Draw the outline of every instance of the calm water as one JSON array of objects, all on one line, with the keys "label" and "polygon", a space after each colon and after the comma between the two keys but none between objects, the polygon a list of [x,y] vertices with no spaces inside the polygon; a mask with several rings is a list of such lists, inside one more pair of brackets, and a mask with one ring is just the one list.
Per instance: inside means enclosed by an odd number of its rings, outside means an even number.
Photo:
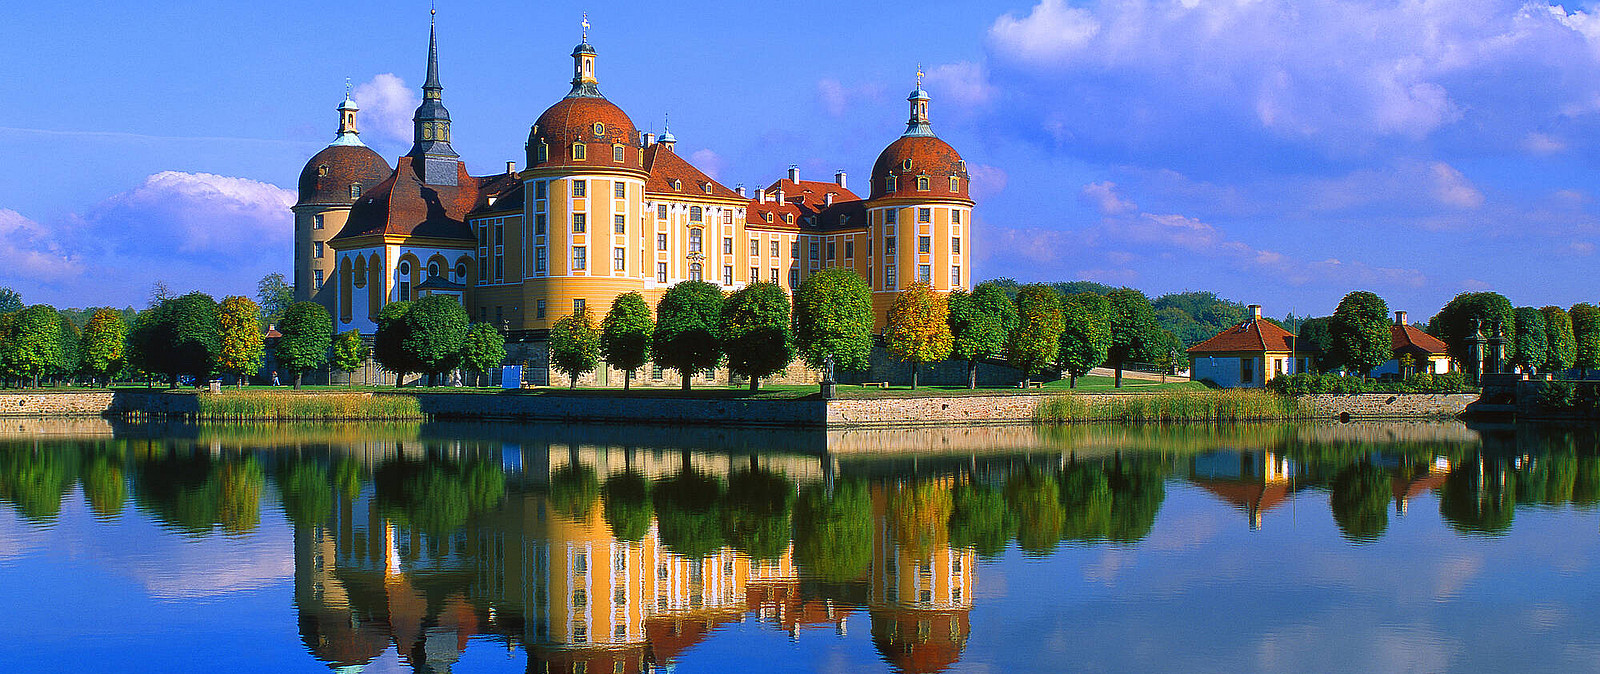
[{"label": "calm water", "polygon": [[1476,429],[1457,424],[930,430],[819,434],[654,429],[443,425],[296,427],[111,427],[101,422],[4,422],[0,438],[0,671],[542,672],[743,671],[1594,671],[1600,659],[1600,430],[1529,427]]}]

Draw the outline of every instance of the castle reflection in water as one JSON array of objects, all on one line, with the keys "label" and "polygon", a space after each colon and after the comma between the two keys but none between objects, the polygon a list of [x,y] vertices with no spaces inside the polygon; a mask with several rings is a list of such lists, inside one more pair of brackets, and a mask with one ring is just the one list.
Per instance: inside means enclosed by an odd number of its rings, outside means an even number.
[{"label": "castle reflection in water", "polygon": [[[1314,491],[1348,541],[1376,541],[1415,498],[1431,493],[1445,522],[1464,535],[1495,535],[1509,530],[1517,507],[1600,504],[1600,456],[1594,431],[1472,431],[1461,425],[1285,426],[1185,429],[1093,427],[891,432],[829,437],[824,452],[808,445],[810,435],[684,431],[665,438],[653,430],[460,428],[431,425],[296,430],[236,428],[130,431],[47,445],[0,439],[0,501],[33,522],[49,523],[75,485],[100,517],[117,517],[130,502],[165,526],[190,535],[244,534],[259,528],[273,493],[293,534],[294,598],[302,640],[311,655],[339,672],[357,672],[386,655],[419,672],[447,672],[470,648],[522,649],[531,672],[645,672],[661,668],[721,628],[772,630],[794,639],[868,637],[884,660],[904,672],[939,672],[959,661],[971,635],[980,560],[1001,554],[1050,555],[1063,545],[1136,545],[1151,533],[1170,484],[1202,491],[1252,529],[1273,527],[1278,507]],[[898,451],[933,445],[939,453]],[[865,618],[868,635],[851,633]]]}]

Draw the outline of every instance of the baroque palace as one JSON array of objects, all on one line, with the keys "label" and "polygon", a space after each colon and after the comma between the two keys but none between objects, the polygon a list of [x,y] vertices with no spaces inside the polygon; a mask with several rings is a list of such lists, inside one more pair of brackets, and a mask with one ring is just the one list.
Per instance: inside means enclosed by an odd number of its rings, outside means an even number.
[{"label": "baroque palace", "polygon": [[966,164],[951,146],[934,135],[928,117],[929,95],[919,86],[909,95],[910,115],[905,131],[882,151],[872,169],[867,199],[851,190],[842,170],[829,181],[802,180],[798,168],[752,194],[726,187],[677,154],[673,134],[640,133],[626,113],[602,95],[596,74],[597,52],[588,42],[586,21],[583,41],[574,49],[571,90],[537,117],[526,142],[526,169],[473,176],[450,144],[452,121],[443,101],[435,32],[430,32],[423,100],[414,115],[414,146],[392,166],[358,139],[356,104],[347,97],[339,107],[339,132],[334,142],[311,158],[300,175],[296,217],[295,288],[299,299],[324,303],[341,329],[373,333],[377,313],[386,303],[435,295],[456,296],[474,319],[537,339],[556,320],[586,306],[599,318],[618,295],[638,290],[653,307],[667,288],[684,280],[705,280],[732,291],[754,282],[773,282],[791,291],[810,275],[836,265],[852,268],[871,284],[879,329],[895,292],[921,280],[942,292],[970,287],[972,209]]}]

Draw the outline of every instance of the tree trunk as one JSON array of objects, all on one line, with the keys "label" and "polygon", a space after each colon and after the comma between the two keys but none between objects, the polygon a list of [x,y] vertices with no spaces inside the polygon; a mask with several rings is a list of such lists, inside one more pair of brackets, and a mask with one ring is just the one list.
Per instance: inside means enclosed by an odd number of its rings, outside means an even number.
[{"label": "tree trunk", "polygon": [[624,387],[624,391],[630,390],[631,380],[633,372],[632,370],[625,371]]},{"label": "tree trunk", "polygon": [[404,377],[406,373],[402,371],[396,373],[396,388],[402,388],[403,386]]},{"label": "tree trunk", "polygon": [[1076,388],[1076,381],[1077,375],[1069,373],[1069,388],[1074,389]]},{"label": "tree trunk", "polygon": [[681,388],[682,391],[687,391],[691,390],[690,374],[690,370],[679,370],[682,375]]},{"label": "tree trunk", "polygon": [[1117,388],[1122,388],[1123,372],[1123,364],[1119,361],[1116,366],[1115,370],[1114,387]]},{"label": "tree trunk", "polygon": [[969,390],[975,390],[977,387],[977,364],[976,360],[968,360],[968,386]]},{"label": "tree trunk", "polygon": [[295,376],[294,390],[300,390],[302,386],[303,375],[303,371],[296,371]]},{"label": "tree trunk", "polygon": [[919,363],[913,361],[912,365],[911,388],[913,390],[917,390],[918,386],[918,381]]},{"label": "tree trunk", "polygon": [[752,376],[750,380],[750,386],[749,391],[753,393],[757,392],[759,387],[759,377]]},{"label": "tree trunk", "polygon": [[578,375],[575,373],[569,375],[569,390],[575,390],[576,386],[576,382]]}]

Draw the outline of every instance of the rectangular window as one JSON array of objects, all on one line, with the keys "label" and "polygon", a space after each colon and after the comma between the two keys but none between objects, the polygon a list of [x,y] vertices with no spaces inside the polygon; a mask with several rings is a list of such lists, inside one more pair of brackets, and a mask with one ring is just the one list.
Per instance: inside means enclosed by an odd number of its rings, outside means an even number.
[{"label": "rectangular window", "polygon": [[539,200],[547,199],[548,193],[548,183],[543,181],[535,182],[535,198]]},{"label": "rectangular window", "polygon": [[321,230],[325,228],[324,215],[320,214],[313,215],[313,229],[317,230]]},{"label": "rectangular window", "polygon": [[791,259],[797,260],[800,259],[800,245],[798,240],[790,241],[790,247]]},{"label": "rectangular window", "polygon": [[668,208],[666,204],[662,204],[657,206],[657,218],[663,220],[667,219],[668,215]]},{"label": "rectangular window", "polygon": [[918,236],[918,253],[927,254],[931,252],[931,236]]},{"label": "rectangular window", "polygon": [[917,223],[931,223],[931,208],[924,208],[917,208]]},{"label": "rectangular window", "polygon": [[478,225],[478,229],[479,247],[486,248],[489,244],[489,239],[490,229],[488,223],[484,221],[480,221]]},{"label": "rectangular window", "polygon": [[586,300],[583,298],[577,298],[573,300],[573,312],[576,313],[582,312],[586,307]]},{"label": "rectangular window", "polygon": [[575,160],[581,161],[586,159],[586,146],[582,144],[574,144],[572,147],[572,158]]},{"label": "rectangular window", "polygon": [[[624,154],[625,150],[623,145],[614,145],[613,150],[613,161],[619,163],[624,161]],[[622,195],[618,195],[619,198],[622,198]]]},{"label": "rectangular window", "polygon": [[756,267],[750,267],[750,273],[748,279],[750,283],[754,283],[759,282],[759,274],[760,270]]},{"label": "rectangular window", "polygon": [[[660,381],[664,379],[664,368],[657,364],[653,364],[651,370],[651,376],[653,380]],[[663,596],[662,601],[664,602],[667,600]],[[665,571],[664,567],[661,571]]]},{"label": "rectangular window", "polygon": [[770,282],[776,286],[779,282],[779,270],[775,268],[770,270]]},{"label": "rectangular window", "polygon": [[800,272],[798,268],[792,268],[789,271],[789,286],[792,288],[797,288],[800,284]]},{"label": "rectangular window", "polygon": [[538,299],[536,302],[536,318],[541,319],[546,317],[546,299]]},{"label": "rectangular window", "polygon": [[613,269],[616,271],[625,271],[625,256],[626,252],[624,248],[618,247],[613,250]]},{"label": "rectangular window", "polygon": [[885,224],[893,225],[897,223],[897,211],[892,209],[885,211]]},{"label": "rectangular window", "polygon": [[479,322],[487,322],[487,307],[480,307]]},{"label": "rectangular window", "polygon": [[959,192],[959,178],[953,176],[949,178],[950,186],[950,192]]},{"label": "rectangular window", "polygon": [[950,284],[953,289],[961,286],[961,274],[959,266],[952,266],[950,270]]},{"label": "rectangular window", "polygon": [[961,254],[961,241],[959,237],[951,237],[951,254]]},{"label": "rectangular window", "polygon": [[884,278],[885,288],[890,289],[895,289],[897,286],[897,271],[895,266],[891,265],[884,268]]},{"label": "rectangular window", "polygon": [[725,255],[733,255],[733,238],[729,237],[724,237],[723,241],[722,252]]},{"label": "rectangular window", "polygon": [[689,232],[689,252],[694,253],[698,253],[703,252],[702,230],[698,229],[691,229]]},{"label": "rectangular window", "polygon": [[1255,361],[1253,358],[1240,358],[1240,383],[1253,383],[1255,379],[1254,369]]},{"label": "rectangular window", "polygon": [[576,213],[572,215],[572,231],[575,233],[586,233],[586,214],[582,213]]},{"label": "rectangular window", "polygon": [[626,230],[625,227],[625,215],[614,215],[614,233],[619,234],[624,234]]},{"label": "rectangular window", "polygon": [[[951,209],[951,224],[961,224],[962,220],[962,212],[958,209]],[[952,182],[956,179],[952,178]]]},{"label": "rectangular window", "polygon": [[656,279],[658,283],[667,283],[667,263],[657,263],[656,270]]},{"label": "rectangular window", "polygon": [[576,246],[572,248],[572,270],[585,270],[587,265],[586,248],[581,246]]},{"label": "rectangular window", "polygon": [[773,240],[770,245],[770,257],[779,257],[781,254],[781,245],[779,241]]},{"label": "rectangular window", "polygon": [[504,259],[503,255],[496,255],[494,258],[494,276],[495,282],[503,282],[504,278]]},{"label": "rectangular window", "polygon": [[820,250],[820,243],[813,241],[810,242],[808,247],[810,260],[815,261],[819,260]]},{"label": "rectangular window", "polygon": [[504,226],[501,221],[497,221],[494,230],[494,245],[498,247],[504,245]]},{"label": "rectangular window", "polygon": [[314,250],[313,254],[314,258],[320,259],[324,257],[324,242],[314,242],[313,245]]},{"label": "rectangular window", "polygon": [[664,233],[657,233],[656,238],[657,250],[662,251],[667,250],[667,235]]},{"label": "rectangular window", "polygon": [[831,260],[836,260],[836,243],[832,242],[828,242],[826,246],[826,259]]},{"label": "rectangular window", "polygon": [[847,260],[853,258],[854,252],[853,240],[846,240],[844,247],[844,256]]},{"label": "rectangular window", "polygon": [[723,268],[723,285],[729,286],[733,285],[733,278],[734,274],[732,265],[725,265]]},{"label": "rectangular window", "polygon": [[758,257],[760,248],[758,239],[750,239],[750,256],[754,257]]},{"label": "rectangular window", "polygon": [[[615,199],[626,199],[626,183],[619,181],[615,181],[613,190]],[[621,146],[618,146],[619,155],[621,150]]]},{"label": "rectangular window", "polygon": [[587,189],[587,182],[583,180],[572,180],[572,196],[579,198],[586,197]]},{"label": "rectangular window", "polygon": [[495,306],[495,324],[499,325],[504,323],[504,306]]},{"label": "rectangular window", "polygon": [[538,247],[535,251],[535,272],[540,273],[545,273],[548,268],[548,252],[546,248],[542,247]]},{"label": "rectangular window", "polygon": [[896,237],[889,237],[885,239],[885,255],[891,257],[896,254]]},{"label": "rectangular window", "polygon": [[547,234],[547,215],[542,213],[535,215],[534,235],[539,236],[543,236]]},{"label": "rectangular window", "polygon": [[931,283],[931,270],[930,265],[919,265],[918,270],[918,281],[924,283]]},{"label": "rectangular window", "polygon": [[324,270],[314,270],[314,287],[320,290],[324,284]]}]

